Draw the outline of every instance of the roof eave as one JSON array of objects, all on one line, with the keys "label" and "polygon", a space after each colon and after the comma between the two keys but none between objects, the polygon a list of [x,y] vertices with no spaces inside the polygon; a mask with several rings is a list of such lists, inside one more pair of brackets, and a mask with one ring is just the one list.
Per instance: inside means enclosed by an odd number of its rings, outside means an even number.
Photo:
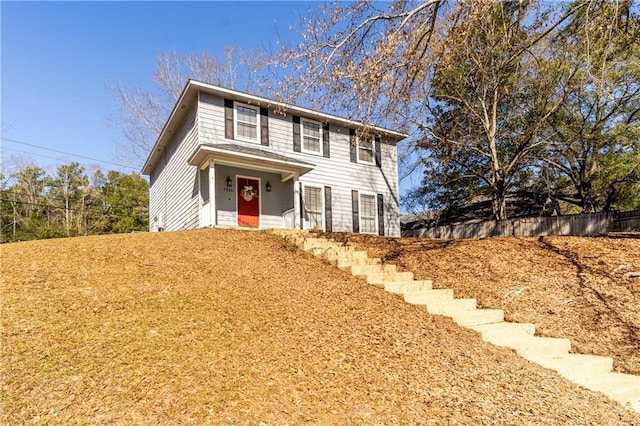
[{"label": "roof eave", "polygon": [[[207,93],[211,94],[224,96],[231,99],[249,103],[253,103],[257,106],[282,108],[286,111],[299,114],[305,117],[317,119],[319,121],[327,121],[332,122],[350,127],[366,127],[364,123],[338,116],[321,112],[303,107],[258,96],[194,80],[188,80],[192,85]],[[394,139],[394,144],[408,137],[407,133],[400,132],[376,126],[368,126],[370,130],[383,134]]]},{"label": "roof eave", "polygon": [[141,173],[145,175],[150,175],[151,171],[156,163],[151,161],[154,155],[160,155],[165,145],[161,143],[168,133],[168,129],[173,125],[173,121],[180,111],[186,108],[185,101],[188,96],[193,90],[191,85],[192,79],[188,80],[170,114],[162,129],[141,170]]}]

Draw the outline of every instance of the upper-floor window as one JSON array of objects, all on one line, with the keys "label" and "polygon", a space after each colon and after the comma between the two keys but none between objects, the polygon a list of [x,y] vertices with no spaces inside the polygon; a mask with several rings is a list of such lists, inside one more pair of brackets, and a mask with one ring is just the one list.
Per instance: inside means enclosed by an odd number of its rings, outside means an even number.
[{"label": "upper-floor window", "polygon": [[375,145],[372,137],[363,136],[363,137],[358,138],[357,153],[357,158],[358,162],[370,164],[375,164],[375,156],[374,149]]},{"label": "upper-floor window", "polygon": [[302,151],[305,152],[317,154],[322,154],[322,128],[319,122],[312,121],[303,119],[301,120],[302,134]]},{"label": "upper-floor window", "polygon": [[243,104],[235,103],[235,134],[237,139],[246,141],[260,143],[260,129],[258,117],[259,117],[259,108]]}]

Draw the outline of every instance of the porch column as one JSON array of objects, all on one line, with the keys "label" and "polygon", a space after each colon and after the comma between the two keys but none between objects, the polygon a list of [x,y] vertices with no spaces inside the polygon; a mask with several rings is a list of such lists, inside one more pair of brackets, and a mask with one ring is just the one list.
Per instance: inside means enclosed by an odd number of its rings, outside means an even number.
[{"label": "porch column", "polygon": [[293,182],[294,194],[294,208],[293,229],[302,229],[301,213],[300,194],[301,194],[300,185],[298,174],[294,174]]},{"label": "porch column", "polygon": [[216,197],[215,183],[216,185],[215,176],[215,165],[213,160],[210,160],[209,165],[209,204],[210,214],[209,212],[210,221],[209,225],[213,226],[217,225],[216,210]]}]

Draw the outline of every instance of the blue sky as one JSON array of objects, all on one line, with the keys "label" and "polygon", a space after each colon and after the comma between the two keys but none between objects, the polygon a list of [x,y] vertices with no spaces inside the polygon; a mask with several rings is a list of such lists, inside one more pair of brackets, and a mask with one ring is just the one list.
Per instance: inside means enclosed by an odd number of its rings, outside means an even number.
[{"label": "blue sky", "polygon": [[[217,56],[227,44],[249,49],[257,45],[264,46],[275,43],[279,35],[286,40],[295,40],[296,35],[289,30],[310,7],[320,7],[321,3],[273,1],[248,2],[22,2],[1,1],[1,94],[0,127],[4,138],[107,161],[115,162],[114,148],[122,133],[107,122],[117,105],[108,91],[108,86],[119,81],[151,88],[150,78],[154,70],[156,57],[160,53],[172,49],[185,53],[208,52]],[[75,160],[87,166],[98,162],[15,143],[2,139],[1,144],[3,160],[7,160],[11,154],[32,159],[49,171],[59,164]],[[101,169],[131,170],[102,162]]]}]

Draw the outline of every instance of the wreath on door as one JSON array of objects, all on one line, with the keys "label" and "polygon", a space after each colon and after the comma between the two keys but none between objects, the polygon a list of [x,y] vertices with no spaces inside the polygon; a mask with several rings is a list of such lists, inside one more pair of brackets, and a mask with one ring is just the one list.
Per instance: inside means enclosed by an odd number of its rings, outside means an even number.
[{"label": "wreath on door", "polygon": [[244,186],[242,190],[241,189],[240,194],[244,200],[248,202],[252,200],[253,198],[257,196],[257,190],[253,188],[254,187],[250,185],[248,186]]}]

